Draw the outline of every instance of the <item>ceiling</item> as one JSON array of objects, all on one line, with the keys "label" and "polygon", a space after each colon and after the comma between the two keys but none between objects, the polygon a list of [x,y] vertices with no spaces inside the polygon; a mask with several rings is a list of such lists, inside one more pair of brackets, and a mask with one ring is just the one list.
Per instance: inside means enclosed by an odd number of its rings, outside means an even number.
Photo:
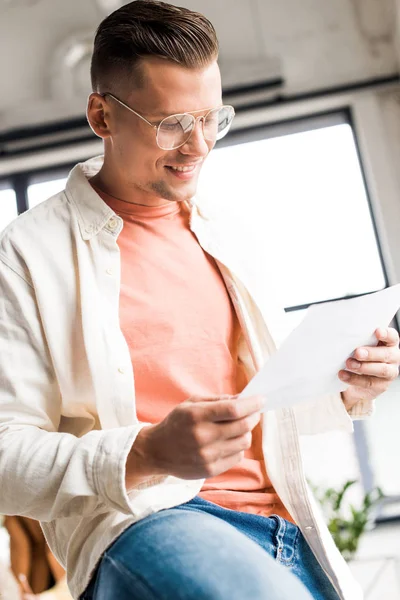
[{"label": "ceiling", "polygon": [[[225,83],[242,83],[251,76],[251,68],[268,77],[282,74],[285,80],[285,92],[294,93],[365,79],[395,74],[399,69],[397,49],[395,0],[288,0],[178,0],[176,3],[205,13],[215,24],[221,43],[221,61]],[[93,37],[97,25],[110,11],[125,3],[117,0],[0,0],[0,70],[2,85],[0,97],[0,131],[84,115],[87,96],[90,92],[88,71]]]}]

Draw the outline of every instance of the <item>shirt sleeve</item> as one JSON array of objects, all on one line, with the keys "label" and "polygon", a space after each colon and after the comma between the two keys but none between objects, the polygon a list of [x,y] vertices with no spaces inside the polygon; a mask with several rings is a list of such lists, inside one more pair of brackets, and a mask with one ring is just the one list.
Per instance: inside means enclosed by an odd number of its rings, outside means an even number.
[{"label": "shirt sleeve", "polygon": [[34,286],[29,282],[20,268],[14,268],[6,259],[0,258],[0,510],[3,514],[25,516],[45,522],[61,517],[89,514],[97,510],[113,508],[129,515],[133,511],[125,486],[125,470],[126,460],[133,443],[143,424],[106,430],[94,430],[80,437],[58,431],[61,416],[62,400],[36,301]]},{"label": "shirt sleeve", "polygon": [[329,394],[314,401],[298,405],[294,407],[294,412],[298,431],[300,435],[310,435],[324,433],[332,431],[339,431],[352,433],[354,429],[351,414],[346,410],[340,394]]},{"label": "shirt sleeve", "polygon": [[354,431],[353,420],[364,419],[372,415],[374,411],[374,401],[368,400],[361,400],[347,412],[340,394],[329,394],[314,401],[296,406],[294,410],[297,428],[300,435],[310,435],[324,433],[332,431],[340,431],[351,433]]}]

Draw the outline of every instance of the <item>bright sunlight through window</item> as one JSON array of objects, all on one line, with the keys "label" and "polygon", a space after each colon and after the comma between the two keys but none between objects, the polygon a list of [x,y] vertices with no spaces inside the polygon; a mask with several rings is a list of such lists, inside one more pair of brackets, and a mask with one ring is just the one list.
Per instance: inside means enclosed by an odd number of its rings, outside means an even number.
[{"label": "bright sunlight through window", "polygon": [[67,178],[58,179],[31,184],[28,188],[28,204],[29,208],[32,208],[40,203],[45,200],[56,194],[64,189],[66,184]]},{"label": "bright sunlight through window", "polygon": [[0,231],[4,229],[11,221],[15,219],[18,215],[15,192],[11,189],[0,189]]},{"label": "bright sunlight through window", "polygon": [[[271,276],[271,286],[277,286],[285,308],[374,291],[385,287],[385,280],[352,129],[347,123],[289,135],[235,144],[215,150],[208,158],[204,166],[200,188],[200,196],[223,228],[240,225],[242,235],[237,237],[245,253],[247,245],[264,263],[267,271]],[[295,325],[302,316],[292,312],[290,317]]]}]

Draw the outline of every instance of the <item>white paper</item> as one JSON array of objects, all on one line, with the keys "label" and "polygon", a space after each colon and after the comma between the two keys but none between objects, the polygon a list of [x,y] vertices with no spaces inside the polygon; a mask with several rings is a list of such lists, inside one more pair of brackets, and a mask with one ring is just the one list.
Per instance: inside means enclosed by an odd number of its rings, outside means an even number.
[{"label": "white paper", "polygon": [[346,367],[345,363],[357,348],[364,346],[376,346],[378,342],[374,334],[377,328],[386,328],[400,308],[400,284],[375,293],[356,298],[314,305],[309,308],[305,318],[243,390],[240,397],[255,395],[265,396],[266,400],[265,411],[289,406],[316,399],[330,393],[339,393],[349,386],[338,378],[338,372]]}]

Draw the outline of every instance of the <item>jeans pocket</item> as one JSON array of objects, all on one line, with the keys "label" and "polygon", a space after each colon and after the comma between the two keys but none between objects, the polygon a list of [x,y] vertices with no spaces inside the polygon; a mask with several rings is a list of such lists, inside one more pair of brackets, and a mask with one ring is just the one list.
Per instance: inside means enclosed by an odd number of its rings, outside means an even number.
[{"label": "jeans pocket", "polygon": [[277,515],[270,516],[276,521],[277,526],[274,535],[274,539],[276,550],[276,560],[284,566],[291,567],[295,561],[297,556],[297,547],[300,531],[298,527]]}]

